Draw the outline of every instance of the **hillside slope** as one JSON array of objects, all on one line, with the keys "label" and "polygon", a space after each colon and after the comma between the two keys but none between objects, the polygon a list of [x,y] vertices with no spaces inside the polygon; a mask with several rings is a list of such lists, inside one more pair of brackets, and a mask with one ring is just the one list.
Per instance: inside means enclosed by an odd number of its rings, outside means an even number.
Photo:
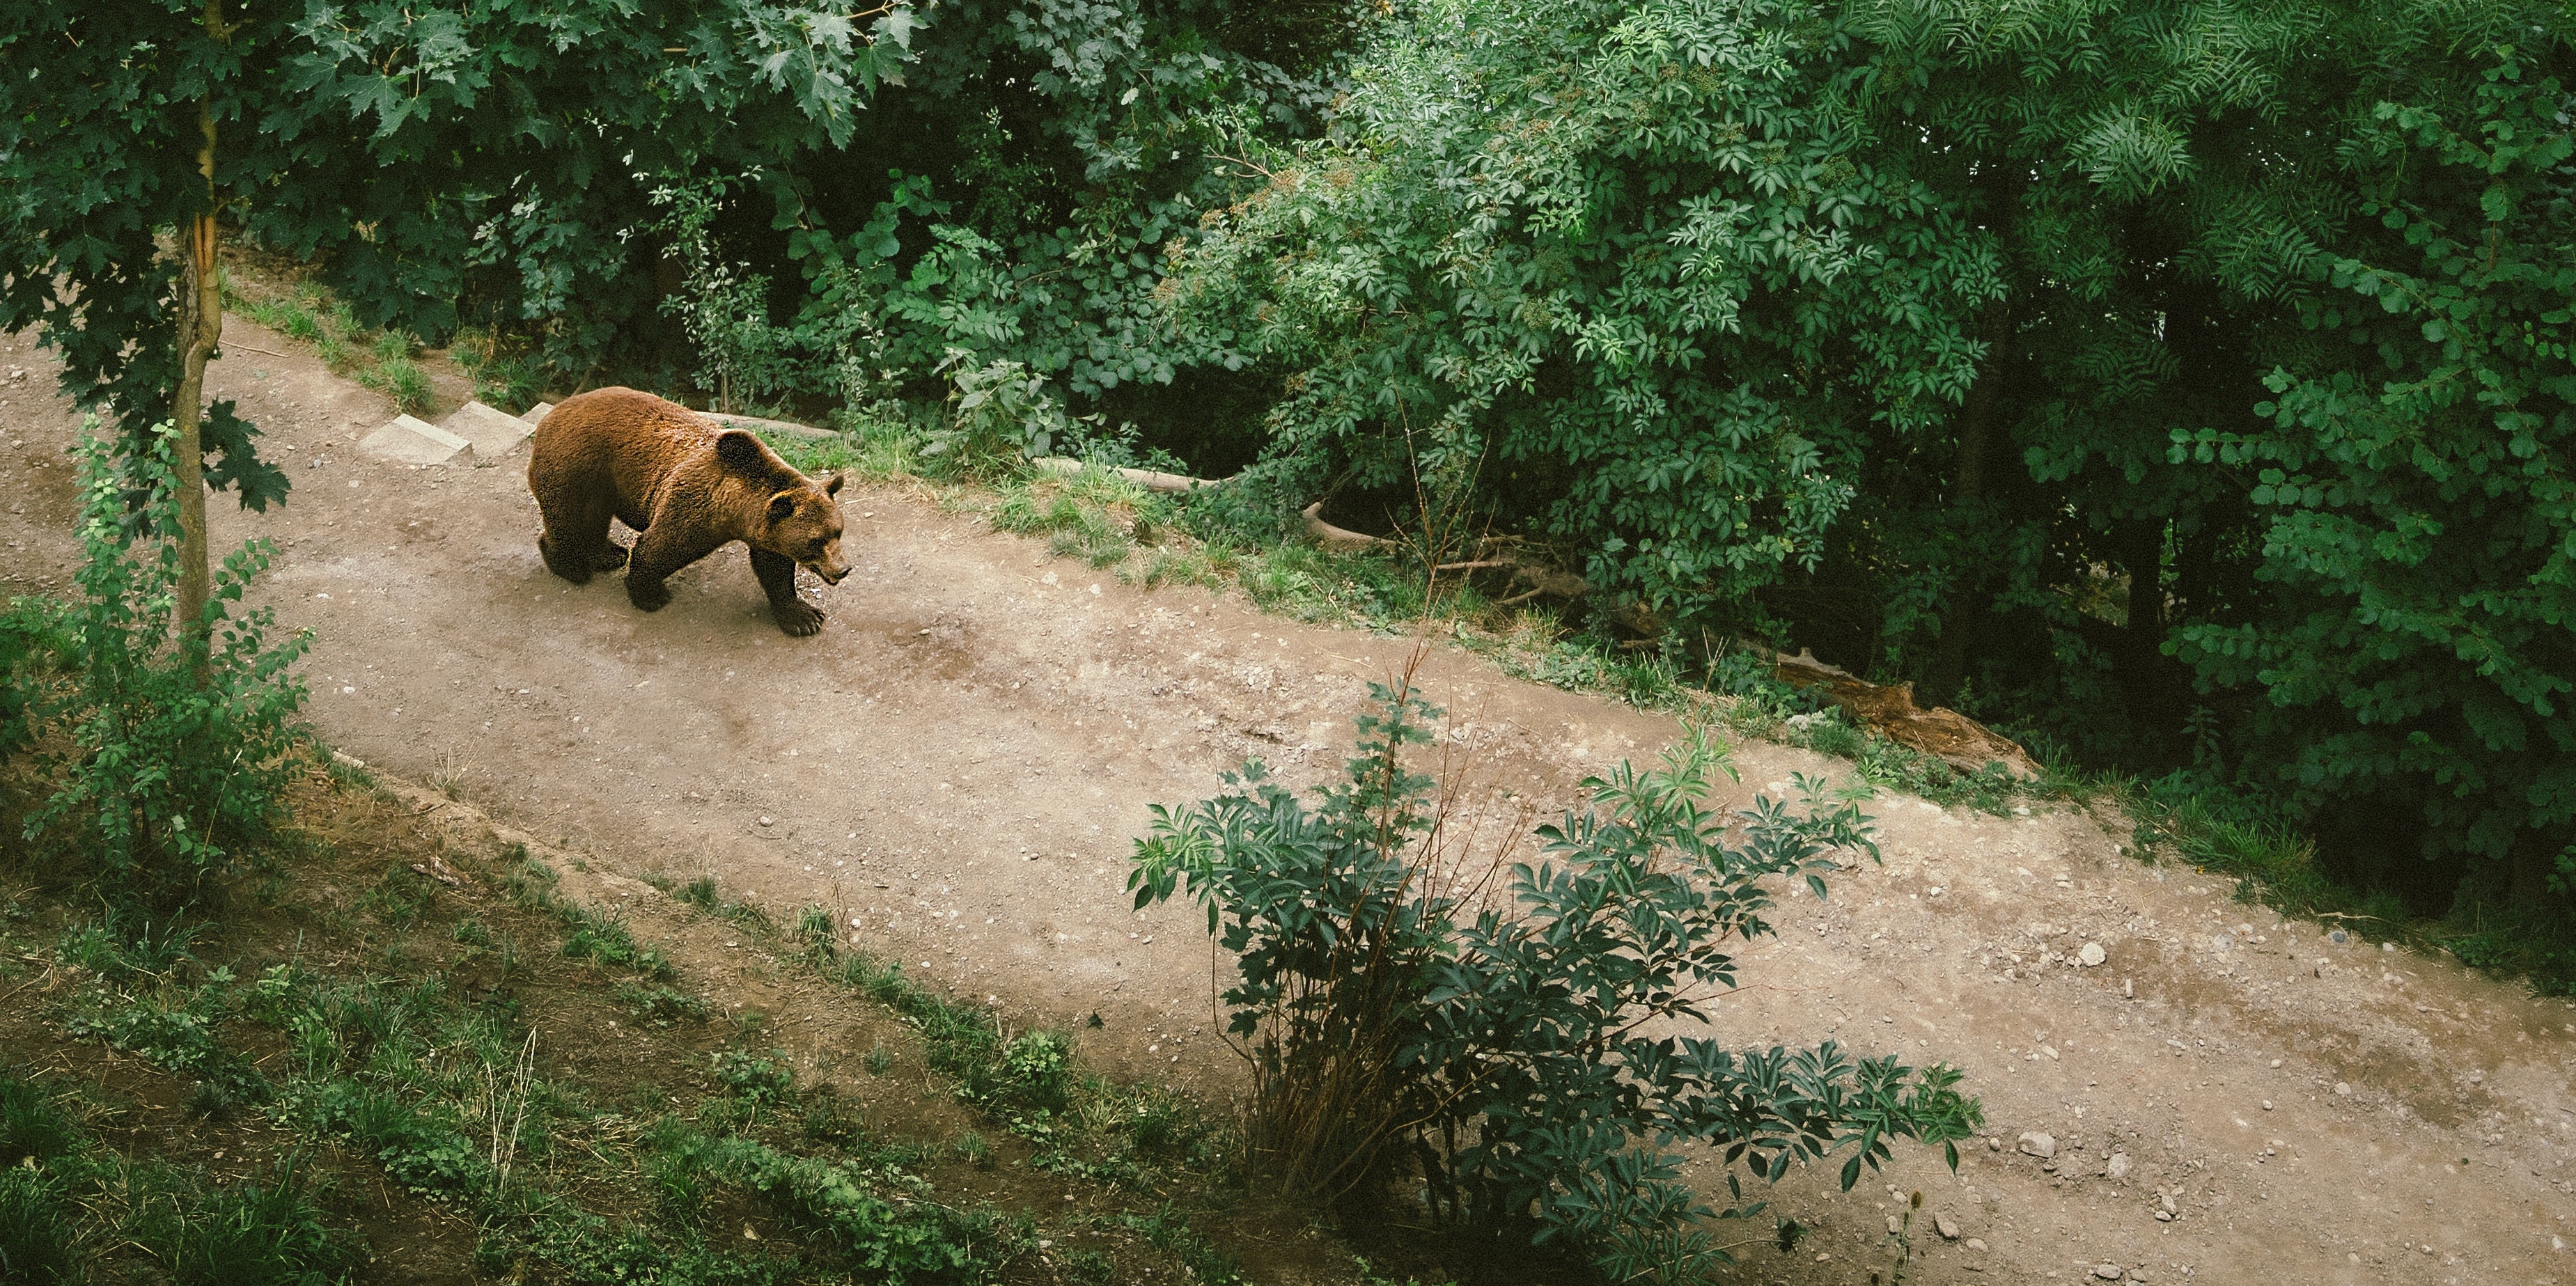
[{"label": "hillside slope", "polygon": [[[485,467],[417,469],[362,460],[353,442],[391,413],[378,396],[333,376],[286,341],[234,317],[210,396],[236,398],[295,479],[291,503],[264,516],[215,505],[218,546],[265,534],[283,554],[261,586],[288,625],[313,627],[310,719],[330,744],[399,776],[440,782],[500,819],[625,875],[706,876],[784,912],[811,901],[834,908],[856,945],[902,959],[917,976],[1040,1022],[1104,1021],[1080,1032],[1083,1054],[1102,1071],[1225,1088],[1237,1063],[1213,1032],[1209,982],[1222,968],[1189,908],[1134,914],[1123,886],[1125,856],[1151,805],[1204,797],[1221,771],[1257,754],[1299,785],[1336,771],[1368,684],[1397,670],[1408,641],[1298,625],[1202,590],[1139,590],[891,486],[844,491],[853,577],[815,595],[833,614],[823,635],[792,641],[775,630],[738,548],[675,577],[670,608],[638,614],[614,575],[574,590],[540,566],[522,455]],[[1926,1154],[1843,1196],[1824,1172],[1792,1174],[1774,1206],[1818,1230],[1792,1255],[1750,1250],[1742,1281],[1859,1282],[1884,1265],[1895,1189],[1923,1189],[1913,1280],[1970,1283],[2113,1275],[2165,1282],[2576,1282],[2576,1007],[2360,939],[2340,943],[2232,900],[2224,880],[2132,862],[2092,816],[2057,809],[2000,819],[1885,795],[1873,803],[1887,860],[1843,874],[1828,905],[1792,898],[1720,1012],[1724,1035],[1747,1044],[1822,1040],[1956,1063],[1985,1103],[1993,1139],[1951,1177]],[[1591,772],[1652,753],[1681,733],[1673,720],[1504,676],[1476,658],[1441,650],[1425,671],[1480,784],[1552,814]],[[64,588],[70,566],[72,414],[54,396],[54,366],[23,339],[0,339],[0,593]],[[1839,764],[1798,749],[1740,746],[1734,803]],[[2027,1155],[2024,1134],[2051,1135],[2054,1156]]]}]

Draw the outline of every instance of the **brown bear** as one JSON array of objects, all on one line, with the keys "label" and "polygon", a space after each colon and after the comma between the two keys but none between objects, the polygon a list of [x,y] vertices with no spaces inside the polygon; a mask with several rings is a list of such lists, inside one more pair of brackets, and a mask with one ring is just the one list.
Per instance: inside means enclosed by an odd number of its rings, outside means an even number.
[{"label": "brown bear", "polygon": [[[633,388],[609,387],[571,397],[550,412],[534,433],[527,478],[543,517],[540,553],[551,572],[577,585],[624,563],[630,601],[649,613],[671,601],[665,578],[732,541],[744,541],[778,627],[793,637],[820,631],[826,613],[796,594],[795,568],[803,565],[828,584],[838,584],[848,572],[839,548],[844,522],[834,498],[844,481],[838,473],[817,484],[786,464],[755,436],[739,429],[718,430],[682,406]],[[611,516],[640,533],[630,553],[607,537]]]}]

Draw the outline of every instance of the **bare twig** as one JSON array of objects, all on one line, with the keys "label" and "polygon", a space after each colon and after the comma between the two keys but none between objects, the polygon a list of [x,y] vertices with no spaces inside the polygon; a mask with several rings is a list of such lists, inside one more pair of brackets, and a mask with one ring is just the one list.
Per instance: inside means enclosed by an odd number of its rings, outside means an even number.
[{"label": "bare twig", "polygon": [[244,351],[266,355],[283,359],[291,359],[296,356],[243,343],[224,341],[219,344],[216,360],[220,360],[224,350],[239,348]]}]

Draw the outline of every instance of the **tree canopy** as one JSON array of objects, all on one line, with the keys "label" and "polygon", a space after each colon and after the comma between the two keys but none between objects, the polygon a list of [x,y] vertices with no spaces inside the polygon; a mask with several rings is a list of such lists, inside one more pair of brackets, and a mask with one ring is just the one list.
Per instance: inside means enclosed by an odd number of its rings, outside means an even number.
[{"label": "tree canopy", "polygon": [[[78,402],[136,427],[166,416],[178,380],[176,264],[156,240],[209,203],[209,183],[197,173],[201,101],[220,135],[210,197],[266,246],[311,258],[363,321],[441,335],[499,276],[508,284],[501,311],[548,326],[615,313],[571,303],[634,290],[622,240],[642,221],[644,189],[655,176],[772,166],[850,142],[871,92],[899,72],[918,17],[902,4],[859,15],[750,0],[575,0],[536,6],[481,0],[443,9],[379,0],[295,4],[222,0],[223,40],[209,36],[206,6],[186,0],[30,0],[0,11],[0,270],[0,328],[37,330],[65,358],[64,387]],[[251,428],[219,403],[205,426],[213,482],[260,506],[284,494],[283,474],[254,460]]]},{"label": "tree canopy", "polygon": [[1857,669],[1914,679],[2094,762],[2177,766],[2251,783],[2327,820],[2361,861],[2430,895],[2482,861],[2532,892],[2576,834],[2576,719],[2570,719],[2571,337],[2569,20],[2540,4],[2252,5],[2226,0],[1994,4],[1441,0],[1399,8],[1365,44],[1328,138],[1262,154],[1267,177],[1180,254],[1178,324],[1230,332],[1250,359],[1285,372],[1269,445],[1275,467],[1390,486],[1418,472],[1450,497],[1579,552],[1593,577],[1701,630],[1792,637]]}]

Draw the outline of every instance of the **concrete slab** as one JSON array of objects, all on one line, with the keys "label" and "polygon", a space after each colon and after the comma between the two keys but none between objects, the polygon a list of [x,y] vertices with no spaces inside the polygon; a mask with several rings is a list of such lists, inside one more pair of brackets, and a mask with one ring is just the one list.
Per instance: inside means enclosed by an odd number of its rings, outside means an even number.
[{"label": "concrete slab", "polygon": [[460,453],[472,449],[467,439],[407,414],[402,414],[361,440],[358,445],[360,452],[376,458],[417,465],[445,464]]},{"label": "concrete slab", "polygon": [[496,460],[506,455],[529,437],[533,430],[532,424],[477,401],[469,401],[441,422],[441,427],[471,443],[479,460]]},{"label": "concrete slab", "polygon": [[553,409],[555,404],[541,401],[522,413],[518,418],[533,426],[541,423],[547,414]]}]

